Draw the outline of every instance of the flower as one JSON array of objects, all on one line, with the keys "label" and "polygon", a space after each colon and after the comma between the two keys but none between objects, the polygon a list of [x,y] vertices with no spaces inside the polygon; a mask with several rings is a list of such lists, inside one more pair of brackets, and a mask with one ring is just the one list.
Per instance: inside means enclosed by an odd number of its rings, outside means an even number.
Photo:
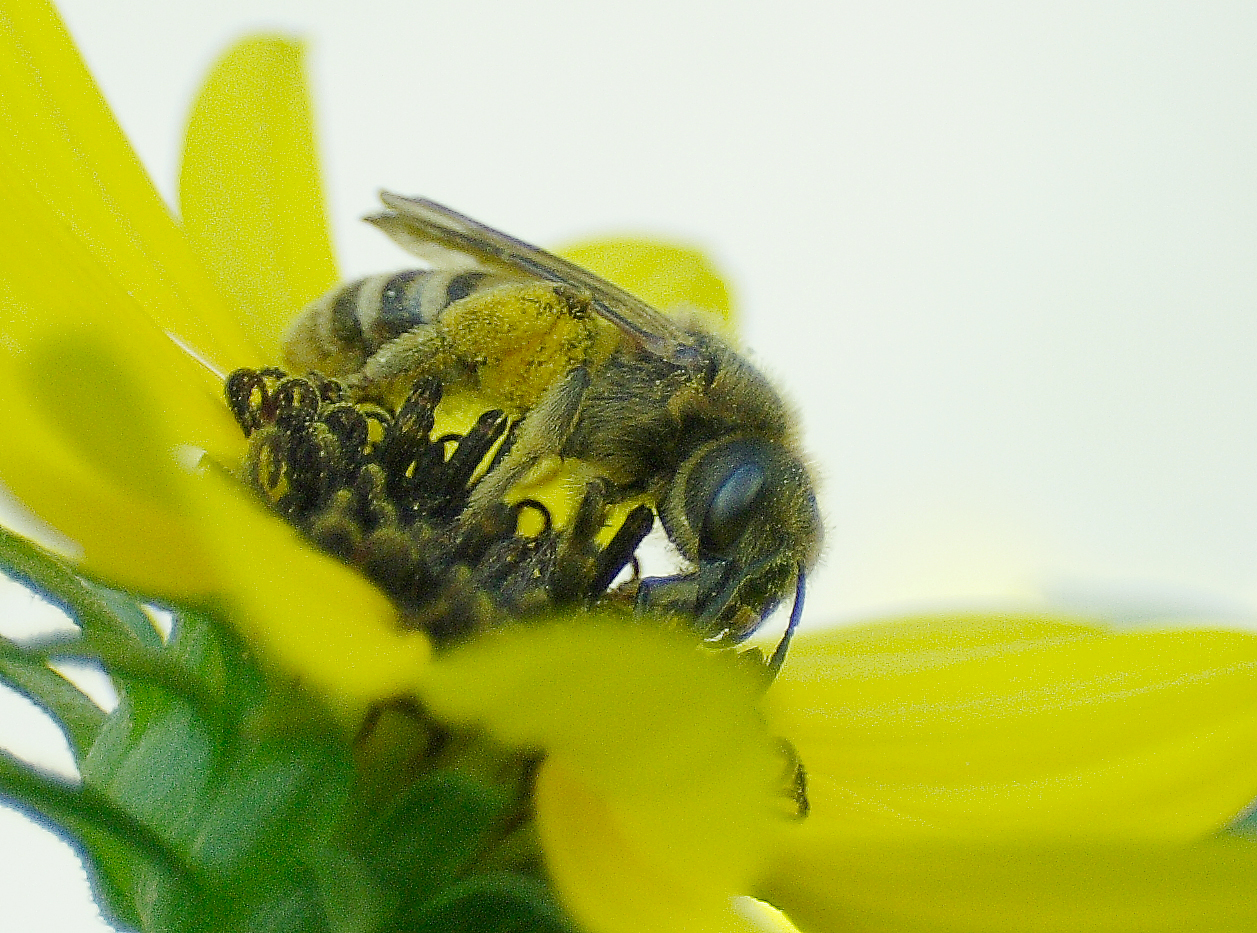
[{"label": "flower", "polygon": [[[128,705],[103,726],[83,706],[58,706],[81,749],[86,791],[70,793],[0,768],[6,788],[72,828],[109,814],[111,838],[148,867],[138,877],[102,863],[102,876],[135,891],[102,891],[129,921],[164,930],[195,922],[227,929],[281,908],[249,873],[274,881],[273,861],[293,876],[283,918],[333,929],[446,927],[474,907],[531,898],[518,876],[480,873],[472,889],[442,879],[416,915],[396,911],[448,847],[475,849],[513,804],[444,771],[401,789],[379,757],[438,741],[422,728],[404,740],[345,744],[341,729],[378,701],[419,697],[440,728],[481,729],[497,763],[529,792],[550,880],[570,913],[590,931],[750,929],[764,914],[737,895],[760,895],[809,930],[1234,930],[1257,918],[1254,846],[1230,827],[1257,792],[1257,638],[1215,630],[1120,633],[1068,620],[1024,618],[923,619],[806,637],[762,703],[755,679],[660,629],[585,617],[499,632],[432,660],[423,636],[400,631],[380,592],[241,497],[216,466],[237,462],[244,448],[220,400],[224,372],[273,359],[285,316],[337,280],[326,232],[298,46],[271,37],[244,42],[216,68],[193,114],[181,183],[183,227],[171,219],[124,141],[50,7],[38,0],[0,2],[0,244],[1,478],[41,517],[79,545],[81,572],[175,606],[181,614],[180,664],[148,671],[115,640],[152,634],[103,631],[137,614],[7,536],[0,557],[73,606],[86,634],[129,685]],[[786,822],[773,809],[781,764],[774,735],[790,740],[807,770],[811,815]],[[610,272],[635,289],[647,265],[637,261]],[[545,752],[535,776],[506,749]],[[400,886],[391,874],[406,854],[416,866]],[[195,470],[175,456],[189,450],[208,454]],[[628,252],[588,246],[585,262]],[[703,277],[704,301],[723,301]],[[563,922],[530,914],[538,929]],[[40,671],[18,652],[25,677]]]},{"label": "flower", "polygon": [[[540,628],[519,646],[498,638],[431,671],[420,635],[395,631],[391,611],[363,580],[300,544],[288,529],[235,496],[213,466],[188,472],[170,454],[182,447],[208,451],[210,463],[231,464],[243,451],[218,396],[223,372],[272,358],[283,313],[299,306],[335,279],[322,220],[301,211],[320,203],[297,46],[274,38],[245,43],[221,63],[193,114],[181,189],[187,235],[168,217],[101,103],[52,10],[42,3],[5,4],[9,97],[4,154],[12,201],[29,201],[0,234],[21,259],[4,277],[8,312],[3,378],[13,403],[5,413],[10,435],[24,440],[0,455],[0,473],[27,505],[81,547],[83,570],[150,597],[227,616],[270,660],[351,713],[373,700],[418,692],[452,719],[479,716],[458,706],[479,696],[482,710],[502,683],[502,661],[559,641],[580,653],[543,652],[558,664],[553,675],[532,684],[551,697],[522,709],[550,712],[549,721],[521,725],[507,737],[551,749],[539,786],[565,790],[547,795],[542,826],[557,854],[567,836],[545,829],[571,819],[571,804],[596,802],[628,859],[655,852],[665,872],[686,855],[697,863],[678,875],[675,890],[697,898],[691,917],[718,929],[729,914],[724,889],[744,890],[755,872],[767,821],[752,803],[767,797],[772,750],[763,724],[750,717],[747,683],[659,631],[585,626],[580,634]],[[84,774],[137,809],[119,775],[140,772],[144,749],[111,747],[94,736]],[[41,314],[50,277],[73,303]],[[641,714],[653,704],[656,712],[599,723],[620,699]],[[602,673],[628,655],[643,658],[618,682]],[[605,692],[570,690],[574,679],[593,676]],[[579,844],[567,847],[567,863],[579,869],[583,853]],[[651,788],[665,792],[667,806],[648,808]],[[596,752],[618,731],[614,758]],[[682,686],[695,705],[670,707]],[[712,781],[691,781],[715,764],[723,765]],[[169,827],[167,842],[181,852],[180,833]],[[609,906],[588,905],[595,924]],[[703,819],[719,811],[737,815],[736,819]],[[705,745],[681,738],[719,736]],[[170,345],[168,332],[194,355]],[[162,812],[139,813],[161,824]],[[296,763],[309,757],[287,747]],[[249,230],[244,241],[227,231]]]},{"label": "flower", "polygon": [[[355,697],[411,682],[427,660],[424,639],[395,632],[387,600],[346,569],[300,545],[295,535],[230,493],[211,471],[195,477],[171,459],[180,447],[209,451],[219,463],[239,458],[244,444],[219,399],[223,367],[262,359],[213,285],[132,153],[51,9],[38,1],[4,5],[3,170],[6,181],[0,236],[10,254],[3,285],[3,391],[8,400],[0,419],[6,437],[4,481],[26,504],[82,547],[84,568],[141,593],[202,601],[230,600],[240,624],[265,617],[268,626],[252,630],[280,656],[299,650],[315,633],[328,650],[323,664],[307,656],[308,673]],[[202,363],[172,344],[167,331],[196,347]]]}]

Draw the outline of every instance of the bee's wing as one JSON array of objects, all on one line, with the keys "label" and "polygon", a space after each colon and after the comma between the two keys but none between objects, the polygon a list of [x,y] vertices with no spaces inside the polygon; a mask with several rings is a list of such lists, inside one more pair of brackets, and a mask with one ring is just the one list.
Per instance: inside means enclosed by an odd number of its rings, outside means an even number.
[{"label": "bee's wing", "polygon": [[445,267],[472,263],[496,272],[574,286],[589,293],[594,310],[657,356],[690,369],[699,364],[702,352],[686,332],[639,298],[574,263],[487,226],[435,202],[421,198],[409,198],[382,191],[381,198],[390,211],[367,218],[416,255]]}]

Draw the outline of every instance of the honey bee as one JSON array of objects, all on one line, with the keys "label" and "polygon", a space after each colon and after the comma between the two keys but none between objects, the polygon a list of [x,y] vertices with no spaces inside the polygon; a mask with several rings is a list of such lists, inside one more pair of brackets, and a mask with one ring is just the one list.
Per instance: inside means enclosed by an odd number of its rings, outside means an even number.
[{"label": "honey bee", "polygon": [[785,634],[768,664],[778,669],[802,610],[806,575],[817,561],[823,532],[810,473],[798,446],[787,407],[771,383],[696,313],[668,315],[574,263],[537,248],[429,200],[382,193],[387,210],[366,218],[431,268],[374,276],[342,285],[305,307],[285,335],[286,362],[296,372],[318,371],[341,379],[355,399],[385,398],[403,382],[425,377],[477,392],[521,420],[509,446],[473,490],[462,519],[470,524],[549,458],[575,458],[601,474],[620,501],[642,496],[652,503],[668,536],[690,566],[678,573],[639,580],[635,598],[636,609],[682,616],[702,638],[719,645],[738,644],[758,629],[769,612],[793,591],[794,605]]}]

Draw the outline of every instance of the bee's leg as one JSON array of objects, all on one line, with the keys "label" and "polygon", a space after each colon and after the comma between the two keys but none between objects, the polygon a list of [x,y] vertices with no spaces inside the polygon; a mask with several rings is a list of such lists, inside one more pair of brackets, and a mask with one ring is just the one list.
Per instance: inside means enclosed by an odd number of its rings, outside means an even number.
[{"label": "bee's leg", "polygon": [[474,522],[483,511],[505,498],[510,489],[546,456],[559,453],[572,431],[586,391],[590,383],[590,374],[586,367],[580,366],[573,369],[544,395],[520,424],[509,453],[475,486],[461,522]]},{"label": "bee's leg", "polygon": [[448,337],[441,328],[433,326],[421,326],[406,332],[385,344],[370,357],[359,371],[343,380],[353,400],[383,400],[390,396],[397,383],[404,377],[408,383],[421,378],[435,378],[443,383],[452,382],[460,374],[458,360],[452,350]]},{"label": "bee's leg", "polygon": [[803,567],[801,564],[798,570],[795,598],[788,624],[781,640],[767,663],[767,671],[770,681],[775,680],[785,660],[789,645],[801,619],[805,595],[805,577]]},{"label": "bee's leg", "polygon": [[783,762],[782,776],[779,793],[789,804],[788,816],[797,820],[805,819],[811,810],[807,792],[807,776],[801,757],[793,744],[784,738],[778,738],[778,746]]}]

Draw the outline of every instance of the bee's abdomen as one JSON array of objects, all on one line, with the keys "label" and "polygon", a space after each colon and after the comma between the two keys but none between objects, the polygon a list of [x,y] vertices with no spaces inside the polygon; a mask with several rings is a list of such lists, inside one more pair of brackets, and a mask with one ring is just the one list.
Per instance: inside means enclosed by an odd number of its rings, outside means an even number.
[{"label": "bee's abdomen", "polygon": [[303,373],[315,370],[334,376],[356,372],[383,345],[414,328],[433,324],[449,305],[479,290],[501,283],[503,279],[483,271],[406,270],[401,272],[375,275],[342,284],[308,305],[291,324],[284,338],[285,361],[292,370]]}]

